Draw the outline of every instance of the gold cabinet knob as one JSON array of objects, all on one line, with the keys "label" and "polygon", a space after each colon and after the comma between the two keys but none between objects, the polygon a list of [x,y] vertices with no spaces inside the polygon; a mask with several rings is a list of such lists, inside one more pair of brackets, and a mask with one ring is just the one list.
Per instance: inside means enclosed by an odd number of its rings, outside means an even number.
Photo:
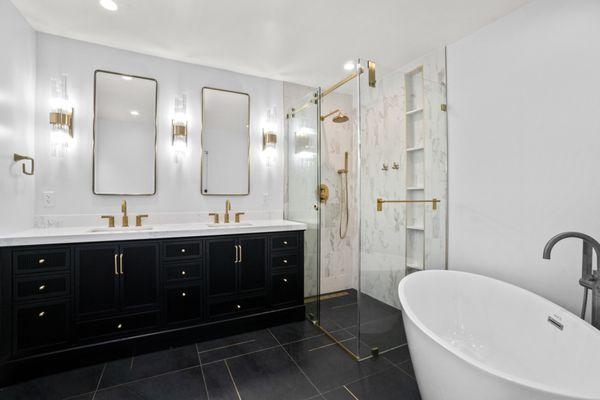
[{"label": "gold cabinet knob", "polygon": [[241,309],[241,305],[237,304],[236,307],[237,309]]},{"label": "gold cabinet knob", "polygon": [[45,311],[42,311],[38,313],[38,317],[41,318],[45,316]]},{"label": "gold cabinet knob", "polygon": [[186,292],[182,292],[181,295],[182,297],[186,297]]},{"label": "gold cabinet knob", "polygon": [[117,326],[117,329],[122,329],[123,326],[120,322]]},{"label": "gold cabinet knob", "polygon": [[287,241],[283,241],[284,246],[285,245],[288,245],[288,242]]},{"label": "gold cabinet knob", "polygon": [[181,251],[181,253],[186,253],[186,249],[184,248],[182,248]]},{"label": "gold cabinet knob", "polygon": [[38,264],[43,264],[47,261],[43,258],[40,258],[38,261]]},{"label": "gold cabinet knob", "polygon": [[38,290],[41,291],[45,290],[46,287],[45,284],[43,284],[39,286]]},{"label": "gold cabinet knob", "polygon": [[287,259],[283,259],[283,263],[286,264],[288,263],[288,260]]},{"label": "gold cabinet knob", "polygon": [[288,282],[288,279],[287,278],[283,278],[283,282],[286,283]]},{"label": "gold cabinet knob", "polygon": [[182,270],[181,273],[182,276],[185,276],[186,275],[186,271],[184,270]]}]

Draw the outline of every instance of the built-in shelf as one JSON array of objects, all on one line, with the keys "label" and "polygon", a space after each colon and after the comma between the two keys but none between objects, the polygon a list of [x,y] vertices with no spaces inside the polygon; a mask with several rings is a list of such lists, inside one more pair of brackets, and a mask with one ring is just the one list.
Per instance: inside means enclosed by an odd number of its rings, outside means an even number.
[{"label": "built-in shelf", "polygon": [[413,191],[424,190],[424,187],[418,186],[415,186],[411,187],[407,187],[408,192],[409,191]]},{"label": "built-in shelf", "polygon": [[406,263],[406,267],[413,269],[419,270],[423,270],[424,268],[421,266],[416,263],[418,262],[411,261],[407,261]]},{"label": "built-in shelf", "polygon": [[423,111],[423,108],[416,108],[418,109],[414,109],[406,112],[406,116],[411,115],[419,113]]},{"label": "built-in shelf", "polygon": [[424,227],[418,226],[407,226],[407,229],[412,230],[420,231],[424,231]]},{"label": "built-in shelf", "polygon": [[417,151],[424,150],[424,147],[410,147],[412,148],[407,148],[406,151],[409,152],[413,152]]}]

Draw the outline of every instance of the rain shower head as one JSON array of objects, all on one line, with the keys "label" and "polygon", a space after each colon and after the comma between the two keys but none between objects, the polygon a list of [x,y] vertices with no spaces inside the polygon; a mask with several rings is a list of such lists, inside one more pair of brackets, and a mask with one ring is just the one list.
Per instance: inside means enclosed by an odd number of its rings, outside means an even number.
[{"label": "rain shower head", "polygon": [[320,117],[321,121],[325,121],[328,117],[336,113],[338,114],[331,120],[335,123],[344,123],[348,121],[349,119],[347,115],[343,114],[341,110],[337,109],[325,115]]}]

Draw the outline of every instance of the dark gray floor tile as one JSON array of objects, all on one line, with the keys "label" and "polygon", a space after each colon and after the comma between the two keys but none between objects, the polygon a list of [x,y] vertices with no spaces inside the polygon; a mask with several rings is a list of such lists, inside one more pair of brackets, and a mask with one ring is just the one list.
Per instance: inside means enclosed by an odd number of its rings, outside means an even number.
[{"label": "dark gray floor tile", "polygon": [[202,373],[201,366],[188,369],[169,373],[135,382],[128,384],[127,387],[133,392],[137,394],[145,400],[164,400],[168,399],[179,400],[206,400],[207,396]]},{"label": "dark gray floor tile", "polygon": [[168,372],[188,368],[199,365],[198,357],[195,345],[182,347],[151,353],[115,361],[108,363],[100,383],[100,388],[105,388],[116,385],[154,376]]},{"label": "dark gray floor tile", "polygon": [[[382,351],[403,345],[407,343],[402,317],[400,313],[385,318],[362,323],[361,321],[360,330],[360,340],[370,352],[370,348],[377,348]],[[354,326],[346,329],[356,337],[358,334],[358,327]],[[361,356],[365,356],[363,353]]]},{"label": "dark gray floor tile", "polygon": [[220,361],[207,365],[202,366],[206,383],[208,393],[210,400],[237,400],[239,399],[232,379],[227,366],[224,361]]},{"label": "dark gray floor tile", "polygon": [[95,391],[93,392],[92,392],[76,396],[70,397],[65,398],[64,400],[92,400],[94,396]]},{"label": "dark gray floor tile", "polygon": [[125,385],[98,391],[95,395],[93,400],[145,400],[134,392],[129,388]]},{"label": "dark gray floor tile", "polygon": [[321,317],[333,320],[339,325],[345,328],[358,325],[358,313],[360,307],[360,319],[361,324],[402,314],[400,311],[367,295],[362,294],[360,297],[360,306],[356,303],[352,303],[330,307],[322,307]]},{"label": "dark gray floor tile", "polygon": [[[316,338],[290,344],[285,347],[291,355],[320,391],[325,392],[372,374],[391,368],[393,364],[383,358],[371,359],[360,362],[354,360],[337,346],[331,345],[331,340],[321,337]],[[351,339],[343,343],[350,349],[357,347],[356,339]]]},{"label": "dark gray floor tile", "polygon": [[277,346],[279,344],[268,330],[260,330],[252,332],[231,336],[197,344],[201,362],[205,364],[253,352],[271,347]]},{"label": "dark gray floor tile", "polygon": [[363,400],[419,400],[420,398],[418,387],[415,381],[396,368],[392,368],[381,373],[373,375],[347,385],[348,390],[352,392],[356,398]]},{"label": "dark gray floor tile", "polygon": [[334,307],[346,305],[353,304],[357,302],[357,293],[355,289],[350,289],[341,292],[337,292],[323,295],[325,297],[331,294],[340,293],[347,293],[347,294],[335,297],[329,299],[321,300],[321,310],[328,309]]},{"label": "dark gray floor tile", "polygon": [[345,388],[347,387],[340,387],[324,394],[323,397],[327,400],[356,400],[356,398]]},{"label": "dark gray floor tile", "polygon": [[0,399],[21,400],[29,400],[33,399],[46,400],[61,399],[87,393],[95,390],[105,364],[100,364],[94,366],[82,368],[57,374],[39,378],[31,381],[0,389]]},{"label": "dark gray floor tile", "polygon": [[411,359],[410,357],[408,345],[403,345],[403,346],[387,352],[382,355],[385,358],[395,364],[399,364]]},{"label": "dark gray floor tile", "polygon": [[409,360],[397,365],[401,370],[405,372],[409,375],[414,379],[416,379],[415,376],[415,374],[411,360]]},{"label": "dark gray floor tile", "polygon": [[305,399],[319,394],[295,363],[282,348],[278,347],[234,358],[226,361],[229,367],[233,379],[242,399],[247,400],[285,400]]},{"label": "dark gray floor tile", "polygon": [[[280,343],[284,344],[317,336],[323,334],[320,329],[308,320],[295,322],[270,328],[271,331]],[[323,328],[329,331],[336,331],[341,329],[340,326],[331,320],[325,319],[321,319],[320,323]]]}]

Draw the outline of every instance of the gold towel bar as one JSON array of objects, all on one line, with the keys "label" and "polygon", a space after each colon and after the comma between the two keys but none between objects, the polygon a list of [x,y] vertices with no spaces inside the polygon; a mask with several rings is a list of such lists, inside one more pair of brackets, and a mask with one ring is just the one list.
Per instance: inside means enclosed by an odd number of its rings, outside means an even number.
[{"label": "gold towel bar", "polygon": [[383,210],[383,204],[386,203],[432,203],[432,209],[435,210],[437,209],[437,205],[441,200],[434,198],[431,200],[385,200],[381,198],[377,198],[377,211],[380,211],[379,212]]}]

